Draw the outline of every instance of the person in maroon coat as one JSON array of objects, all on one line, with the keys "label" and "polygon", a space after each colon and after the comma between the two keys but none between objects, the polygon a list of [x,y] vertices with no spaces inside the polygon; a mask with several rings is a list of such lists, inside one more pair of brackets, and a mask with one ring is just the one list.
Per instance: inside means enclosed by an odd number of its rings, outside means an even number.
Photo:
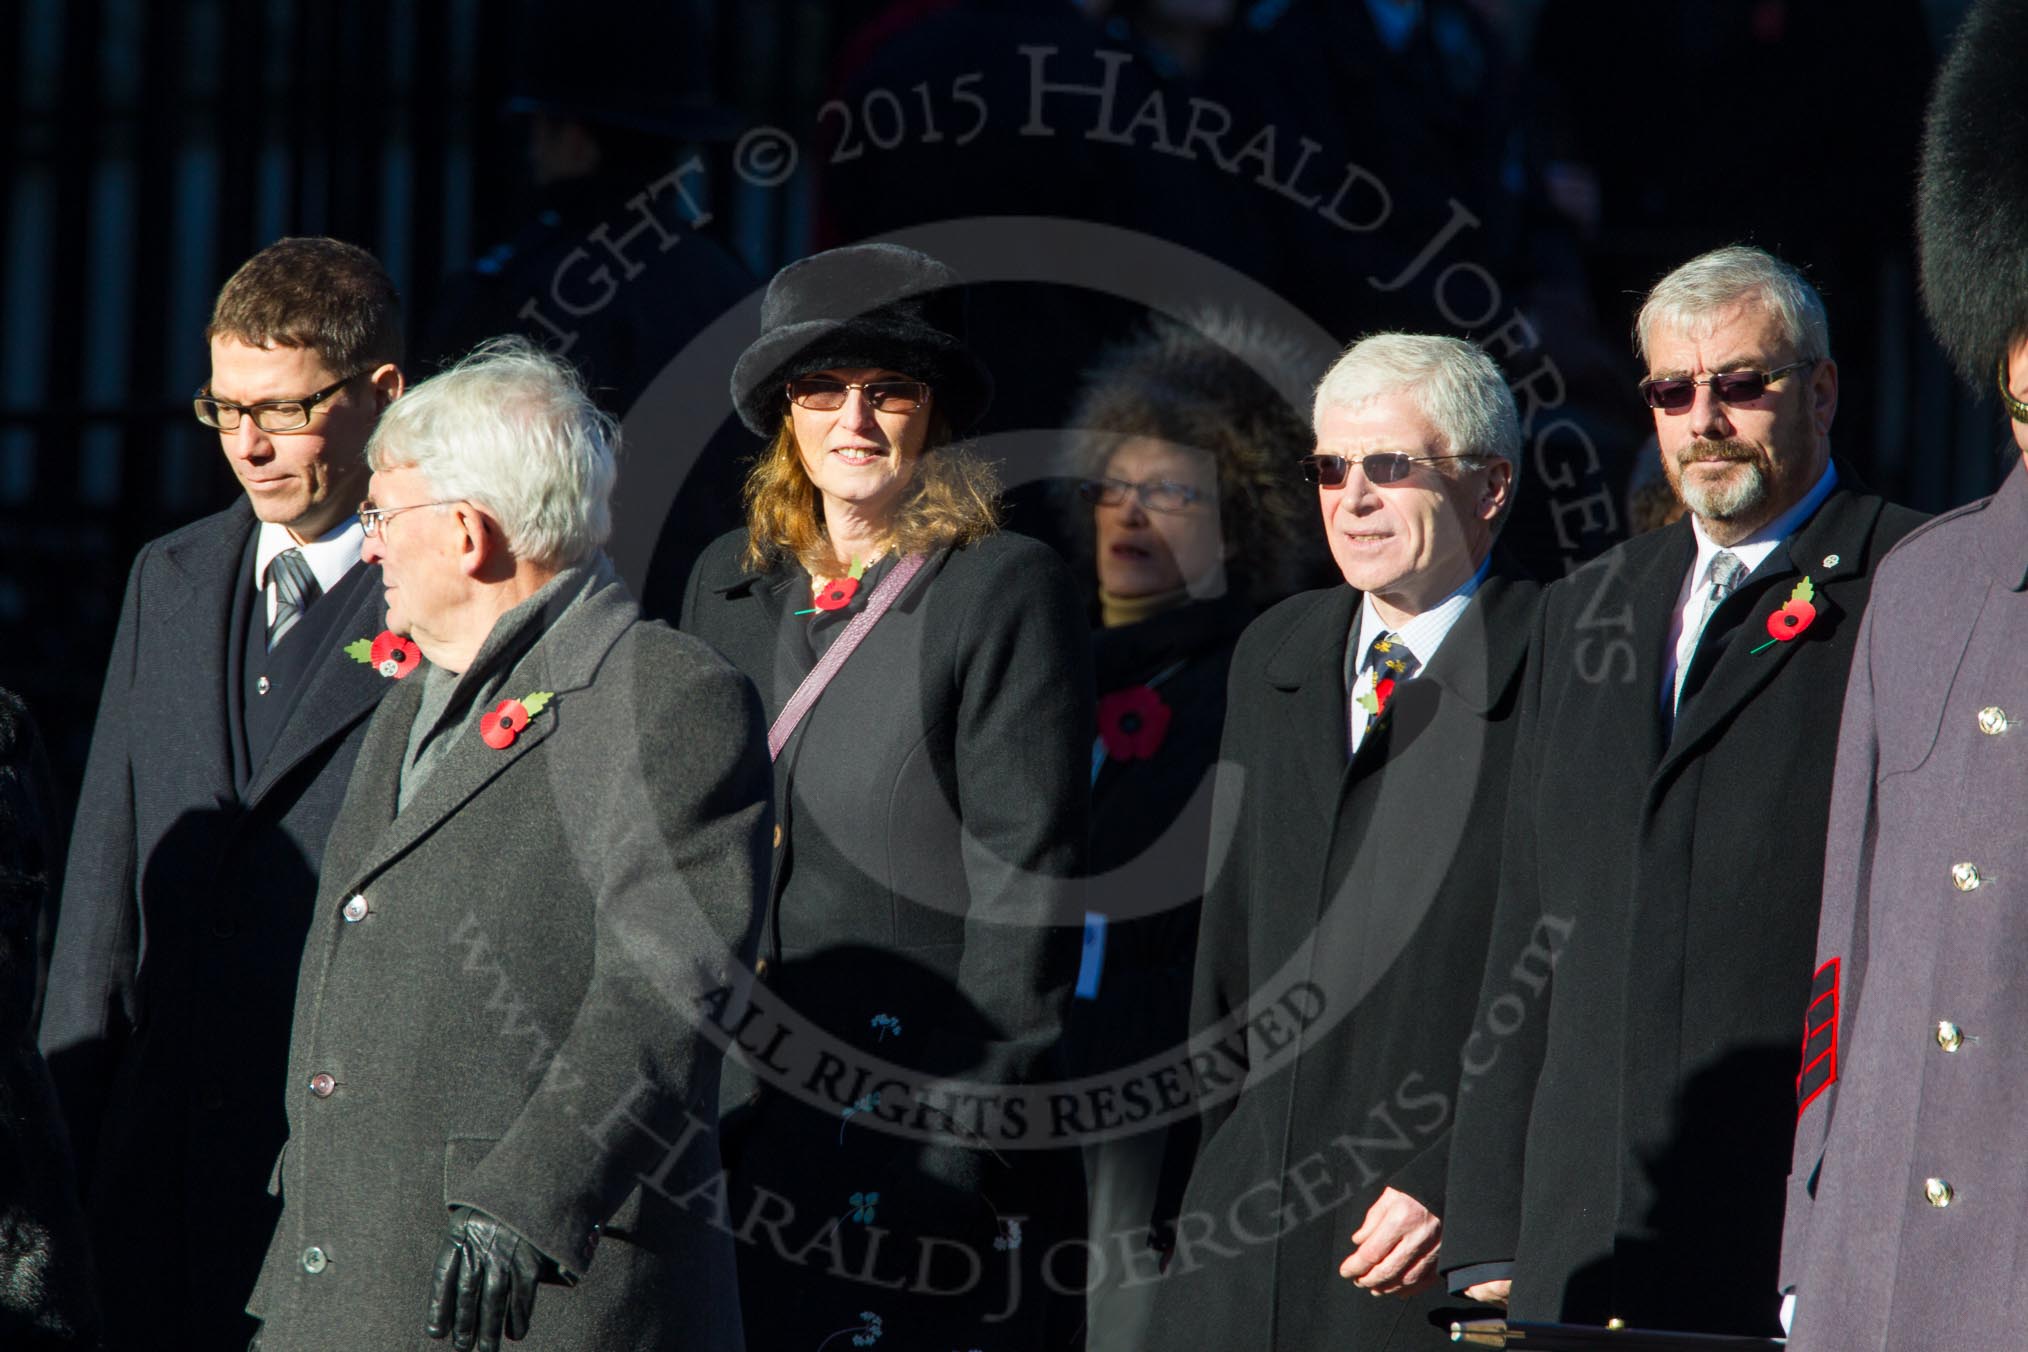
[{"label": "person in maroon coat", "polygon": [[2020,1146],[2021,1088],[2028,1080],[2028,1006],[2019,963],[2028,939],[2028,860],[2020,808],[2028,789],[2028,475],[2028,176],[2016,154],[2028,117],[2018,59],[2028,45],[2028,6],[1989,2],[1973,7],[1932,105],[1920,198],[1924,292],[1936,332],[1975,388],[1997,383],[2012,422],[2001,489],[1907,537],[1881,566],[1846,690],[1830,821],[1822,916],[1796,1086],[1799,1115],[1784,1234],[1782,1285],[1794,1293],[1791,1347],[1814,1352],[2015,1345],[2028,1307],[2028,1172]]}]

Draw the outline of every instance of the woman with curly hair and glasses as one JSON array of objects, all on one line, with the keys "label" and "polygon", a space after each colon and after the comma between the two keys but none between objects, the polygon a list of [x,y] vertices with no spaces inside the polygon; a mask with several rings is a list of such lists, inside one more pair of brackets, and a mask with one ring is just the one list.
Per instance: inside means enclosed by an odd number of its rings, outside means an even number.
[{"label": "woman with curly hair and glasses", "polygon": [[683,627],[715,644],[757,684],[770,721],[778,823],[763,953],[720,1096],[729,1180],[727,1225],[740,1234],[741,1298],[749,1345],[812,1352],[833,1337],[914,1347],[1053,1347],[1041,1260],[1052,1239],[1082,1234],[1078,1167],[1018,1093],[1050,1078],[1076,965],[1082,909],[1071,895],[1087,836],[1091,688],[1081,603],[1067,568],[1042,544],[998,530],[997,481],[956,438],[986,406],[991,380],[965,347],[960,279],[946,266],[910,248],[872,243],[833,250],[788,266],[768,286],[760,335],[734,369],[734,402],[748,427],[768,440],[746,483],[747,525],[708,548],[688,584]]},{"label": "woman with curly hair and glasses", "polygon": [[[1193,958],[1210,831],[1211,780],[1225,717],[1226,673],[1239,635],[1262,605],[1280,598],[1324,562],[1301,530],[1311,508],[1293,466],[1313,443],[1303,406],[1329,352],[1312,353],[1256,323],[1209,313],[1181,322],[1165,318],[1105,353],[1089,373],[1072,418],[1071,470],[1079,485],[1070,534],[1085,546],[1098,626],[1092,634],[1099,726],[1091,752],[1093,815],[1087,954],[1072,1011],[1070,1051],[1078,1073],[1102,1076],[1183,1046],[1187,1033]],[[1166,1133],[1152,1116],[1145,1131],[1086,1146],[1091,1244],[1108,1259],[1087,1275],[1091,1352],[1140,1348],[1155,1284],[1131,1278],[1161,1262],[1148,1248],[1150,1233],[1163,1236],[1183,1179],[1161,1176]],[[1169,1172],[1188,1164],[1186,1125]]]}]

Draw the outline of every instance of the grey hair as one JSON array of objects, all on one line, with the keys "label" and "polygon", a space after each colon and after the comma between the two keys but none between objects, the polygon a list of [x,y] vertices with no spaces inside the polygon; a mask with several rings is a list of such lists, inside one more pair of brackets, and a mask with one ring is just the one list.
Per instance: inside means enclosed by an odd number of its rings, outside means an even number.
[{"label": "grey hair", "polygon": [[560,569],[582,561],[607,542],[612,530],[610,500],[617,473],[618,425],[592,401],[576,369],[522,337],[490,339],[451,367],[413,387],[382,413],[366,449],[370,468],[414,467],[444,499],[471,501],[498,519],[514,556]]},{"label": "grey hair", "polygon": [[[1388,332],[1363,337],[1344,352],[1318,383],[1312,419],[1319,422],[1328,408],[1353,406],[1396,393],[1405,393],[1442,442],[1446,453],[1458,456],[1466,470],[1484,470],[1494,459],[1518,466],[1522,437],[1515,400],[1498,367],[1482,349],[1466,341],[1445,336]],[[1522,475],[1511,474],[1506,499],[1492,524],[1496,534],[1511,511]]]},{"label": "grey hair", "polygon": [[1799,269],[1752,245],[1731,245],[1707,252],[1679,266],[1655,284],[1642,304],[1634,325],[1635,346],[1644,365],[1648,360],[1648,337],[1662,327],[1677,328],[1748,302],[1757,302],[1776,318],[1783,338],[1799,360],[1821,360],[1830,357],[1828,317],[1821,297]]}]

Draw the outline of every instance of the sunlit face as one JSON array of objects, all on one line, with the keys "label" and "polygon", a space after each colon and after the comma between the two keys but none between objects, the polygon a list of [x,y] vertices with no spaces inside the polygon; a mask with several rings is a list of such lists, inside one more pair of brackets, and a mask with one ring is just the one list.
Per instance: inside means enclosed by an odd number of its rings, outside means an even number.
[{"label": "sunlit face", "polygon": [[[377,534],[363,541],[362,559],[380,566],[389,629],[427,644],[448,639],[451,619],[467,590],[457,545],[461,532],[454,515],[437,507],[419,507],[382,520]],[[367,498],[374,508],[394,509],[436,502],[439,497],[422,473],[413,467],[393,467],[372,473],[367,485]]]},{"label": "sunlit face", "polygon": [[1209,458],[1152,438],[1124,440],[1107,461],[1100,477],[1137,486],[1164,482],[1194,489],[1198,499],[1176,512],[1145,508],[1137,495],[1129,492],[1119,504],[1094,506],[1098,582],[1105,591],[1122,598],[1140,598],[1188,588],[1199,595],[1218,593],[1228,550],[1222,536],[1216,471]]},{"label": "sunlit face", "polygon": [[[1383,485],[1372,484],[1361,466],[1353,466],[1340,488],[1318,488],[1322,518],[1332,555],[1347,583],[1395,610],[1411,616],[1428,609],[1470,579],[1492,542],[1491,523],[1504,499],[1511,470],[1503,461],[1477,471],[1461,470],[1454,461],[1415,464],[1406,479]],[[1348,406],[1328,406],[1318,415],[1318,453],[1355,457],[1395,450],[1413,456],[1448,455],[1442,439],[1423,417],[1407,392],[1395,392]]]},{"label": "sunlit face", "polygon": [[[383,404],[364,375],[317,404],[308,426],[296,432],[270,433],[257,428],[252,418],[241,416],[237,429],[218,432],[226,456],[259,519],[284,526],[300,541],[316,539],[352,513],[363,495],[368,473],[363,450]],[[206,391],[219,399],[242,405],[306,397],[350,373],[332,370],[313,349],[284,347],[257,348],[223,335],[210,342],[211,372]]]},{"label": "sunlit face", "polygon": [[[1836,366],[1828,360],[1784,374],[1750,403],[1729,404],[1717,399],[1709,385],[1697,386],[1692,406],[1681,411],[1652,410],[1665,476],[1694,515],[1729,541],[1745,537],[1803,498],[1824,470],[1837,393]],[[1782,335],[1777,317],[1758,303],[1746,303],[1710,316],[1705,323],[1656,330],[1647,339],[1650,378],[1705,377],[1713,373],[1747,369],[1770,371],[1796,360],[1798,355]]]},{"label": "sunlit face", "polygon": [[[876,521],[891,517],[915,469],[927,437],[934,397],[910,413],[875,412],[862,390],[849,390],[843,407],[830,411],[811,410],[792,403],[789,407],[797,448],[804,469],[824,499],[828,513],[846,508]],[[855,385],[884,380],[908,380],[916,378],[887,368],[853,368],[809,373]]]}]

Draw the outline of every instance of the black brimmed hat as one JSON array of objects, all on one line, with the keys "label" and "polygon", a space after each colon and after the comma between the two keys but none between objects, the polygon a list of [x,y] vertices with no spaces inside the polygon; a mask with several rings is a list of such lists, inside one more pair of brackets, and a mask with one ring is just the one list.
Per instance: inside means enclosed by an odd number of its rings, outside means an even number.
[{"label": "black brimmed hat", "polygon": [[786,406],[785,381],[827,368],[887,368],[932,385],[932,406],[943,411],[955,432],[970,428],[990,402],[993,381],[966,344],[963,281],[948,266],[914,249],[887,243],[868,243],[829,250],[785,267],[771,281],[762,303],[760,337],[738,358],[732,378],[732,398],[743,422],[759,436],[774,434]]},{"label": "black brimmed hat", "polygon": [[2023,0],[1974,0],[1935,86],[1927,120],[1918,199],[1923,298],[1936,334],[1962,374],[1981,390],[1990,390],[2011,339],[2028,329],[2028,126],[2028,79],[2022,67],[2028,56],[2028,3]]}]

